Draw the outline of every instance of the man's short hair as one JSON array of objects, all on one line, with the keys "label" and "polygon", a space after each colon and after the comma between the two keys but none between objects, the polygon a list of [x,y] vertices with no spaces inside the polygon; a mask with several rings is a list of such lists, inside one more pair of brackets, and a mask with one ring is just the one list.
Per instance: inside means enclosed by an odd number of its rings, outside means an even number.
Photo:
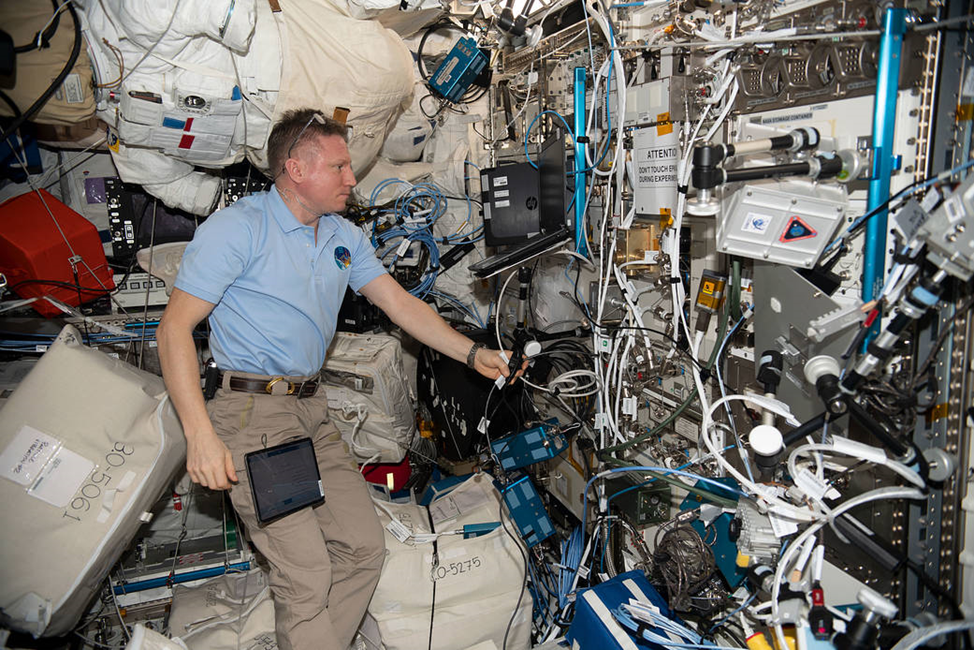
[{"label": "man's short hair", "polygon": [[298,145],[311,139],[316,135],[330,136],[337,135],[347,141],[348,130],[346,126],[326,116],[318,110],[309,108],[287,110],[274,125],[269,137],[267,150],[269,169],[275,179],[283,171],[285,163]]}]

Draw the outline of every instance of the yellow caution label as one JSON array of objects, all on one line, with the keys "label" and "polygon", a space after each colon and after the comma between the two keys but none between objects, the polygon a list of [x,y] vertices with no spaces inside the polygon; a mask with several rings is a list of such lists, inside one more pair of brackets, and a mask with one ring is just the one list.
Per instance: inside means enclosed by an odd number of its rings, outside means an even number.
[{"label": "yellow caution label", "polygon": [[657,127],[656,125],[657,132],[657,136],[661,136],[671,134],[673,131],[673,125],[668,112],[657,114]]},{"label": "yellow caution label", "polygon": [[926,421],[928,425],[933,422],[943,419],[948,416],[948,407],[947,403],[941,403],[931,408],[926,414]]},{"label": "yellow caution label", "polygon": [[660,229],[664,230],[670,226],[673,222],[672,213],[670,208],[660,208]]},{"label": "yellow caution label", "polygon": [[700,290],[703,294],[711,295],[714,293],[715,287],[714,283],[710,281],[706,280],[701,283]]},{"label": "yellow caution label", "polygon": [[971,121],[974,117],[974,104],[962,104],[957,107],[956,114],[956,119],[958,122]]}]

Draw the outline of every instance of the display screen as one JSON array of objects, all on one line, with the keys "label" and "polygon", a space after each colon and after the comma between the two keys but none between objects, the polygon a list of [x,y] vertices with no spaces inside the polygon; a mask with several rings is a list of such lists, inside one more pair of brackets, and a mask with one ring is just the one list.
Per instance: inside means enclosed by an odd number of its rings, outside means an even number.
[{"label": "display screen", "polygon": [[305,507],[322,503],[324,495],[312,442],[309,438],[304,438],[250,453],[245,456],[247,471],[254,499],[259,523],[266,523]]}]

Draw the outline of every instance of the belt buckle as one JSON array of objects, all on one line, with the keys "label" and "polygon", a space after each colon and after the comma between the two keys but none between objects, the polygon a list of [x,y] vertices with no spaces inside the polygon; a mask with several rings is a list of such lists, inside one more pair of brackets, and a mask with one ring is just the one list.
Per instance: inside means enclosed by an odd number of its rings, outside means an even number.
[{"label": "belt buckle", "polygon": [[[271,395],[291,395],[294,391],[294,385],[282,377],[275,377],[266,383],[265,392]],[[283,392],[279,389],[275,388],[282,382],[284,382],[283,388]]]},{"label": "belt buckle", "polygon": [[300,399],[306,398],[315,395],[318,385],[318,381],[311,379],[313,380],[307,380],[298,385],[297,395],[299,400]]}]

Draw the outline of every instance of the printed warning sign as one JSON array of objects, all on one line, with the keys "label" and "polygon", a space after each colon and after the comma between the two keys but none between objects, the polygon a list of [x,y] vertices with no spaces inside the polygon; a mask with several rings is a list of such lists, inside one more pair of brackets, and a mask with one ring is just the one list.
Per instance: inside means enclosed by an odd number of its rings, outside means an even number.
[{"label": "printed warning sign", "polygon": [[677,170],[680,151],[678,134],[676,130],[660,135],[655,128],[646,128],[635,132],[634,137],[635,205],[638,214],[660,215],[675,208],[677,200]]}]

